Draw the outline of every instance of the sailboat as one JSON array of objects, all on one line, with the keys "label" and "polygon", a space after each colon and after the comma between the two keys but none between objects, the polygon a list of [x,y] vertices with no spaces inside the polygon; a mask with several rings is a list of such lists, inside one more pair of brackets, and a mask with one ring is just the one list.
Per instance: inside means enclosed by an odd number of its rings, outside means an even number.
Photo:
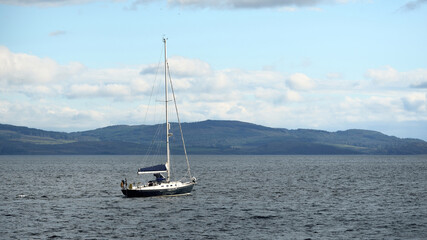
[{"label": "sailboat", "polygon": [[[171,180],[171,168],[170,137],[172,137],[171,128],[168,117],[168,107],[169,103],[168,88],[168,70],[166,38],[163,38],[164,46],[164,65],[165,107],[166,108],[165,115],[165,126],[166,158],[166,163],[147,167],[139,168],[137,172],[139,175],[154,174],[155,179],[143,184],[127,184],[127,180],[121,183],[122,193],[127,197],[144,197],[163,196],[186,195],[190,194],[196,182],[196,178],[191,175],[189,162],[186,149],[180,121],[177,110],[177,114],[178,124],[180,130],[183,149],[187,165],[187,175],[186,181],[176,180],[175,181]],[[175,104],[175,108],[177,109],[171,78],[169,78],[173,96],[173,100]]]}]

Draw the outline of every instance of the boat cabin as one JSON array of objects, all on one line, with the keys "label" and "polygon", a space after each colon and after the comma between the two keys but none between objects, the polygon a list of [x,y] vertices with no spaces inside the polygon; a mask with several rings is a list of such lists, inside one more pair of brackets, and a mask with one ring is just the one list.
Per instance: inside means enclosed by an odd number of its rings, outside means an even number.
[{"label": "boat cabin", "polygon": [[155,186],[159,185],[164,182],[166,182],[166,178],[160,173],[155,173],[154,175],[156,179],[154,181],[150,181],[148,182],[148,186]]}]

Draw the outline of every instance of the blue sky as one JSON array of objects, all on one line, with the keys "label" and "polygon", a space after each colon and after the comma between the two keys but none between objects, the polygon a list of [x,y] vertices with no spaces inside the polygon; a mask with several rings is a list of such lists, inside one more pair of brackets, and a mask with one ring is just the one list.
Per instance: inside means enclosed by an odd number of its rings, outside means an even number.
[{"label": "blue sky", "polygon": [[29,126],[49,130],[78,131],[118,124],[142,124],[153,76],[149,70],[158,63],[161,55],[163,35],[167,35],[171,71],[176,87],[182,120],[188,122],[210,119],[226,119],[246,121],[273,127],[319,129],[333,131],[357,128],[376,130],[390,135],[427,139],[427,14],[427,0],[378,1],[372,0],[224,0],[220,1],[200,0],[56,0],[0,0],[0,123]]}]

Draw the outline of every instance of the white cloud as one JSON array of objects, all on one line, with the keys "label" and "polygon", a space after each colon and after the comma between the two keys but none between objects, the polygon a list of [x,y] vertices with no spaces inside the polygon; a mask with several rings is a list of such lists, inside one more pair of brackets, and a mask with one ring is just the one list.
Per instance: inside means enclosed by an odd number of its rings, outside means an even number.
[{"label": "white cloud", "polygon": [[380,121],[384,120],[391,121],[396,121],[400,115],[405,114],[402,110],[401,105],[399,99],[391,97],[385,96],[387,97],[370,96],[366,98],[356,97],[347,97],[338,105],[339,117],[340,118],[349,122],[361,122]]},{"label": "white cloud", "polygon": [[405,110],[413,112],[427,112],[427,94],[423,93],[413,93],[411,94],[401,98],[402,102],[404,106]]},{"label": "white cloud", "polygon": [[307,7],[314,10],[319,11],[319,8],[314,7],[323,4],[345,4],[351,1],[345,0],[166,0],[134,0],[131,9],[135,9],[139,5],[145,4],[153,2],[167,2],[168,5],[173,6],[187,7],[198,8],[206,8],[229,9],[249,9],[272,8],[277,8],[280,10],[290,11],[294,11],[298,7]]},{"label": "white cloud", "polygon": [[[294,7],[309,7],[310,9],[319,10],[315,6],[332,3],[339,4],[344,4],[351,1],[345,0],[129,0],[133,3],[130,9],[136,9],[138,5],[147,4],[154,2],[165,2],[171,6],[195,7],[202,8],[218,8],[222,9],[227,8],[237,9],[242,8],[256,9],[261,8],[271,8],[294,9]],[[84,4],[101,0],[0,0],[0,4],[24,6],[53,7],[58,7],[66,5],[73,5]],[[416,4],[407,4],[408,8],[414,6]],[[122,0],[110,0],[110,2],[116,2]],[[422,2],[423,0],[418,0],[418,2]],[[417,2],[416,6],[420,5]]]},{"label": "white cloud", "polygon": [[20,53],[12,53],[5,46],[0,46],[0,83],[11,85],[16,85],[18,86],[24,84],[28,85],[47,84],[58,81],[83,71],[85,67],[81,64],[77,63],[71,63],[67,65],[60,65],[53,60],[48,58],[40,58],[36,56]]},{"label": "white cloud", "polygon": [[329,73],[325,76],[329,79],[341,79],[343,78],[343,74],[341,73],[336,72],[332,72],[330,73]]},{"label": "white cloud", "polygon": [[423,5],[421,4],[426,4],[427,2],[427,0],[412,0],[414,1],[409,1],[404,5],[400,8],[400,10],[405,11],[412,11],[417,9],[421,7]]},{"label": "white cloud", "polygon": [[129,87],[124,85],[118,84],[109,84],[105,85],[103,89],[102,89],[104,94],[106,94],[106,96],[126,97],[129,96],[130,96],[131,92]]},{"label": "white cloud", "polygon": [[123,98],[132,97],[131,88],[128,86],[120,84],[104,84],[100,86],[99,85],[83,84],[76,84],[71,86],[70,87],[67,96],[71,98],[95,98],[93,97],[102,98],[111,98],[109,97],[118,98]]},{"label": "white cloud", "polygon": [[66,5],[70,5],[83,4],[85,3],[98,1],[100,0],[0,0],[0,4],[16,5],[27,6],[51,7],[56,7]]},{"label": "white cloud", "polygon": [[283,92],[277,89],[266,88],[262,87],[259,87],[255,89],[255,97],[258,99],[263,99],[270,100],[273,102],[281,102],[283,98]]},{"label": "white cloud", "polygon": [[302,97],[298,92],[290,90],[286,90],[286,99],[289,101],[301,101],[302,99]]},{"label": "white cloud", "polygon": [[427,69],[417,69],[405,72],[400,72],[390,66],[386,66],[381,69],[371,69],[366,72],[365,76],[373,81],[375,84],[387,86],[403,86],[407,87],[409,86],[417,88],[418,87],[422,87],[427,81]]},{"label": "white cloud", "polygon": [[393,68],[389,66],[386,66],[382,69],[371,69],[366,72],[366,77],[372,79],[375,83],[380,84],[386,84],[391,82],[395,82],[399,81],[399,75],[398,71]]},{"label": "white cloud", "polygon": [[[170,70],[172,74],[180,77],[197,76],[204,76],[210,74],[212,71],[210,67],[207,63],[197,59],[190,59],[179,56],[173,56],[168,59],[168,63]],[[141,71],[141,75],[150,74],[155,74],[159,72],[159,71],[163,71],[163,67],[159,70],[159,64],[152,64],[147,66]]]},{"label": "white cloud", "polygon": [[178,56],[174,56],[176,57],[169,58],[168,61],[171,73],[179,77],[190,77],[188,76],[195,77],[204,76],[208,75],[212,73],[212,71],[208,63],[202,61],[197,59],[189,59],[182,57]]},{"label": "white cloud", "polygon": [[268,102],[270,104],[275,105],[279,105],[286,104],[290,102],[298,102],[304,99],[302,97],[298,92],[288,89],[276,89],[272,88],[258,87],[255,91],[255,96],[258,101]]},{"label": "white cloud", "polygon": [[168,2],[173,5],[188,6],[210,7],[229,8],[269,8],[291,6],[303,7],[306,6],[315,6],[327,2],[340,2],[342,1],[313,0],[221,0],[217,1],[209,0],[169,0]]},{"label": "white cloud", "polygon": [[25,83],[46,83],[52,81],[58,73],[59,68],[58,64],[54,61],[48,58],[42,59],[35,56],[24,54],[15,54],[11,52],[6,48],[0,45],[0,81],[4,82],[6,81],[10,84],[17,84],[17,85]]},{"label": "white cloud", "polygon": [[134,78],[134,79],[130,81],[131,90],[135,93],[133,94],[149,94],[152,88],[148,82],[149,81],[144,81],[142,78],[138,77],[139,78]]},{"label": "white cloud", "polygon": [[313,79],[312,81],[309,77],[302,73],[296,73],[292,75],[291,75],[287,81],[288,86],[292,89],[297,90],[301,90],[306,91],[304,90],[309,90],[313,89],[315,85]]},{"label": "white cloud", "polygon": [[85,129],[91,129],[109,125],[110,123],[105,116],[105,113],[94,110],[84,110],[61,105],[57,103],[47,102],[42,100],[34,102],[10,101],[0,100],[0,118],[2,122],[21,126],[27,126],[50,130],[58,130],[62,131],[66,130]]},{"label": "white cloud", "polygon": [[92,85],[88,84],[74,84],[76,85],[71,85],[67,94],[70,97],[93,97],[99,94],[99,86]]},{"label": "white cloud", "polygon": [[0,87],[1,92],[18,93],[23,94],[32,98],[59,97],[82,98],[104,97],[121,98],[132,98],[132,93],[138,94],[142,93],[146,93],[149,89],[147,81],[138,74],[138,67],[130,68],[102,69],[88,69],[83,64],[74,62],[66,65],[61,65],[49,58],[41,58],[32,55],[10,52],[7,48],[0,46]]}]

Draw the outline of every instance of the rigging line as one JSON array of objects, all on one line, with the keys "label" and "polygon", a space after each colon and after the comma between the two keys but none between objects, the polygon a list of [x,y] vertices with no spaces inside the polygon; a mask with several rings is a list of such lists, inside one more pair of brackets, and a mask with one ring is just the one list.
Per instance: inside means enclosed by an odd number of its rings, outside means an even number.
[{"label": "rigging line", "polygon": [[174,103],[174,104],[176,111],[177,119],[180,131],[182,143],[183,143],[183,147],[186,160],[187,164],[188,173],[190,178],[191,178],[191,172],[188,158],[185,143],[183,133],[179,116],[178,111],[174,90],[171,77],[170,75],[169,64],[167,63],[166,62],[168,71],[170,85],[172,92]]},{"label": "rigging line", "polygon": [[152,158],[150,157],[159,151],[156,151],[156,148],[158,148],[158,142],[156,145],[156,139],[159,135],[160,129],[161,128],[157,127],[151,140],[150,144],[148,145],[144,159],[144,162],[147,162],[149,157]]},{"label": "rigging line", "polygon": [[157,154],[161,151],[159,151],[160,147],[160,143],[157,141],[155,140],[158,140],[160,135],[161,130],[160,126],[162,125],[158,125],[151,141],[151,142],[148,147],[146,152],[146,156],[145,156],[144,160],[147,161],[150,155],[150,157]]},{"label": "rigging line", "polygon": [[163,54],[163,48],[162,48],[160,56],[156,70],[156,72],[152,87],[149,100],[148,105],[144,119],[144,124],[146,121],[146,117],[147,119],[148,112],[151,102],[151,101],[155,87],[155,83],[157,82],[157,79],[161,63],[161,59]]},{"label": "rigging line", "polygon": [[[157,90],[157,94],[155,95],[158,95],[158,87],[157,89],[156,86],[158,75],[162,61],[161,61],[164,49],[162,48],[158,63],[154,80],[152,86],[149,99],[147,108],[145,114],[143,124],[146,125],[147,123],[147,118],[149,110],[150,109],[153,97],[154,89],[156,88]],[[144,160],[145,161],[147,161],[148,157],[148,155],[152,155],[150,153],[152,152],[154,144],[154,140],[155,136],[154,136],[149,146],[146,151],[146,156]],[[155,122],[157,107],[155,103],[154,106],[154,111],[153,116],[154,114],[154,119],[153,119]]]}]

